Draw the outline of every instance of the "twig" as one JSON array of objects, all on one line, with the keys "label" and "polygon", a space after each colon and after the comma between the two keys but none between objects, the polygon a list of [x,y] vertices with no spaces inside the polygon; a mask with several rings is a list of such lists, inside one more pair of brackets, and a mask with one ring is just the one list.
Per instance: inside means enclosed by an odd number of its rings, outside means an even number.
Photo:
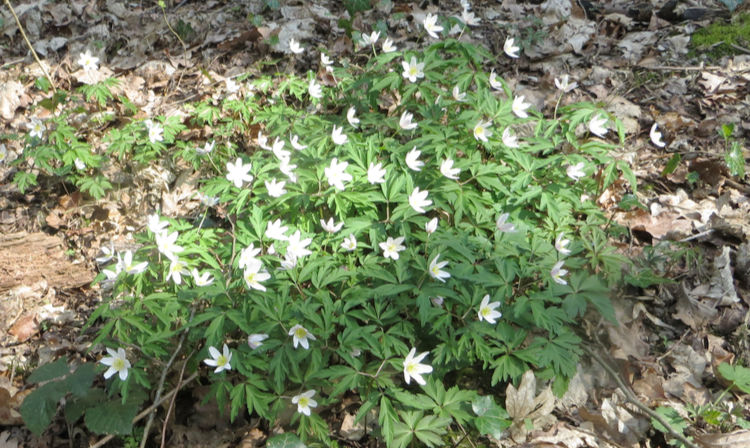
[{"label": "twig", "polygon": [[[166,377],[174,361],[181,349],[185,338],[190,328],[189,325],[193,318],[195,313],[195,308],[193,308],[189,319],[188,324],[181,334],[179,342],[177,346],[162,372],[155,397],[154,401],[159,401],[163,390]],[[155,416],[155,412],[150,414],[148,419],[144,428],[143,436],[141,441],[140,448],[145,448],[147,441],[150,428]]]},{"label": "twig", "polygon": [[[165,444],[165,440],[167,427],[171,412],[174,407],[176,399],[176,394],[173,394],[172,399],[168,407],[166,416],[162,427],[161,442],[160,448],[164,448]],[[192,354],[184,361],[178,380],[176,388],[179,389],[182,381],[185,369],[189,360]]]},{"label": "twig", "polygon": [[15,20],[20,32],[32,54],[34,58],[49,81],[55,91],[57,90],[56,84],[52,78],[49,74],[45,66],[41,61],[28,38],[18,16],[17,15],[9,0],[5,0],[5,3],[9,9]]},{"label": "twig", "polygon": [[586,346],[581,346],[585,351],[605,369],[616,382],[625,395],[627,401],[635,406],[644,413],[661,424],[671,436],[677,439],[689,448],[700,448],[700,447],[673,428],[665,418],[642,403],[624,382],[617,372],[596,353]]},{"label": "twig", "polygon": [[[183,386],[189,383],[199,376],[199,372],[195,372],[177,387],[163,396],[159,401],[154,403],[135,417],[132,421],[133,425],[156,409],[165,401],[171,398]],[[108,435],[95,444],[90,446],[90,448],[100,448],[115,437],[114,435]]]},{"label": "twig", "polygon": [[712,228],[707,230],[691,236],[690,236],[677,241],[680,243],[682,243],[686,242],[706,236],[712,233],[715,230]]},{"label": "twig", "polygon": [[729,45],[736,50],[746,54],[750,54],[750,50],[736,44],[730,43]]}]

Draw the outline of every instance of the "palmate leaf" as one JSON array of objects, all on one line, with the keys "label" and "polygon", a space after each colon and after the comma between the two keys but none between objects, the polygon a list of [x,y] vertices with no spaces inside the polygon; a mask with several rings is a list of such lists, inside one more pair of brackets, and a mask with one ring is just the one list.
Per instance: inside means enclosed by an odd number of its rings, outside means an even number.
[{"label": "palmate leaf", "polygon": [[491,396],[482,396],[475,399],[472,403],[472,409],[478,417],[472,421],[479,432],[484,435],[489,435],[497,439],[502,439],[504,430],[510,426],[509,416],[505,409],[495,403]]},{"label": "palmate leaf", "polygon": [[728,381],[730,381],[741,390],[746,393],[750,393],[750,369],[742,366],[733,366],[727,363],[723,363],[718,366],[719,373]]},{"label": "palmate leaf", "polygon": [[267,448],[306,448],[306,446],[299,438],[296,434],[290,433],[285,433],[274,436],[268,439],[266,445]]}]

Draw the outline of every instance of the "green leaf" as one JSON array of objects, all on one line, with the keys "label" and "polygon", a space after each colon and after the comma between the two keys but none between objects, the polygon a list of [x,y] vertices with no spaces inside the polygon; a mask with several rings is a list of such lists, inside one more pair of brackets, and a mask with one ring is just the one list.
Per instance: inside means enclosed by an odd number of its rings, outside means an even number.
[{"label": "green leaf", "polygon": [[[673,429],[681,433],[688,427],[688,422],[682,418],[674,408],[668,407],[657,407],[655,410],[656,413],[662,416]],[[652,417],[651,422],[654,428],[663,433],[668,433],[667,429],[657,420]]]},{"label": "green leaf", "polygon": [[681,154],[675,153],[669,160],[662,171],[661,175],[666,176],[673,173],[680,163],[682,159]]},{"label": "green leaf", "polygon": [[300,440],[298,436],[292,433],[285,433],[274,436],[268,439],[266,443],[266,448],[306,448],[306,445]]},{"label": "green leaf", "polygon": [[491,396],[480,396],[472,402],[472,409],[478,417],[474,421],[475,426],[480,433],[484,435],[489,435],[497,439],[502,439],[504,430],[510,426],[509,416],[505,410],[494,402]]},{"label": "green leaf", "polygon": [[19,409],[22,417],[28,428],[36,435],[40,435],[47,427],[56,413],[59,400],[67,393],[62,382],[54,381],[43,385],[26,396]]},{"label": "green leaf", "polygon": [[719,373],[728,381],[730,381],[737,387],[745,393],[750,393],[750,369],[745,367],[735,365],[735,367],[727,363],[723,363],[718,366]]},{"label": "green leaf", "polygon": [[94,379],[96,376],[95,364],[91,363],[85,363],[80,365],[79,365],[75,372],[66,379],[66,384],[72,394],[77,397],[85,397],[89,392]]},{"label": "green leaf", "polygon": [[45,364],[39,367],[28,377],[27,381],[33,383],[40,383],[42,382],[60,378],[70,374],[70,370],[68,366],[66,358],[61,358],[54,362]]},{"label": "green leaf", "polygon": [[86,410],[84,420],[88,428],[92,431],[99,434],[131,435],[133,420],[139,411],[139,406],[129,400],[123,404],[120,399],[109,399],[111,400]]}]

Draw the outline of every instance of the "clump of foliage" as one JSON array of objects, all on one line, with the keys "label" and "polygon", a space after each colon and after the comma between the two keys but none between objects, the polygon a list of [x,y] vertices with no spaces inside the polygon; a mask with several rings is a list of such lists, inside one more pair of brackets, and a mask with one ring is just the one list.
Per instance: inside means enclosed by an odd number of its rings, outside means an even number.
[{"label": "clump of foliage", "polygon": [[732,47],[732,44],[746,48],[750,45],[750,13],[742,13],[734,15],[729,23],[718,21],[704,28],[698,30],[691,35],[691,44],[694,54],[707,50],[712,59],[716,59],[737,54],[741,54],[741,50]]}]

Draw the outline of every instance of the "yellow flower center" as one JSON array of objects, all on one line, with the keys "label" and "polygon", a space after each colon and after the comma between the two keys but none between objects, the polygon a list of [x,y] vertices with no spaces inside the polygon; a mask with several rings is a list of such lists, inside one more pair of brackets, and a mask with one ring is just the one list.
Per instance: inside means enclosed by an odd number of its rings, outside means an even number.
[{"label": "yellow flower center", "polygon": [[309,405],[309,399],[306,397],[300,397],[298,401],[299,406],[303,408],[308,407]]},{"label": "yellow flower center", "polygon": [[124,369],[125,367],[125,363],[123,359],[117,358],[116,358],[113,363],[112,366],[115,370],[119,371]]},{"label": "yellow flower center", "polygon": [[406,367],[407,372],[411,374],[412,373],[414,373],[416,366],[414,363],[408,363]]},{"label": "yellow flower center", "polygon": [[484,128],[480,126],[479,126],[475,129],[475,133],[478,135],[483,135],[484,133]]},{"label": "yellow flower center", "polygon": [[416,76],[418,75],[418,71],[416,67],[410,67],[409,72],[410,75],[412,76]]},{"label": "yellow flower center", "polygon": [[228,362],[226,357],[223,354],[219,356],[216,361],[218,367],[222,367],[226,365],[227,363]]},{"label": "yellow flower center", "polygon": [[489,307],[483,307],[481,310],[481,314],[486,317],[490,314],[490,310],[491,311]]},{"label": "yellow flower center", "polygon": [[436,265],[432,267],[432,272],[436,277],[439,273],[439,267]]},{"label": "yellow flower center", "polygon": [[251,272],[252,273],[247,273],[245,276],[246,281],[249,283],[254,283],[256,274]]},{"label": "yellow flower center", "polygon": [[299,329],[295,330],[295,335],[298,339],[302,339],[306,337],[307,333],[307,331],[306,330],[302,328],[297,328]]}]

